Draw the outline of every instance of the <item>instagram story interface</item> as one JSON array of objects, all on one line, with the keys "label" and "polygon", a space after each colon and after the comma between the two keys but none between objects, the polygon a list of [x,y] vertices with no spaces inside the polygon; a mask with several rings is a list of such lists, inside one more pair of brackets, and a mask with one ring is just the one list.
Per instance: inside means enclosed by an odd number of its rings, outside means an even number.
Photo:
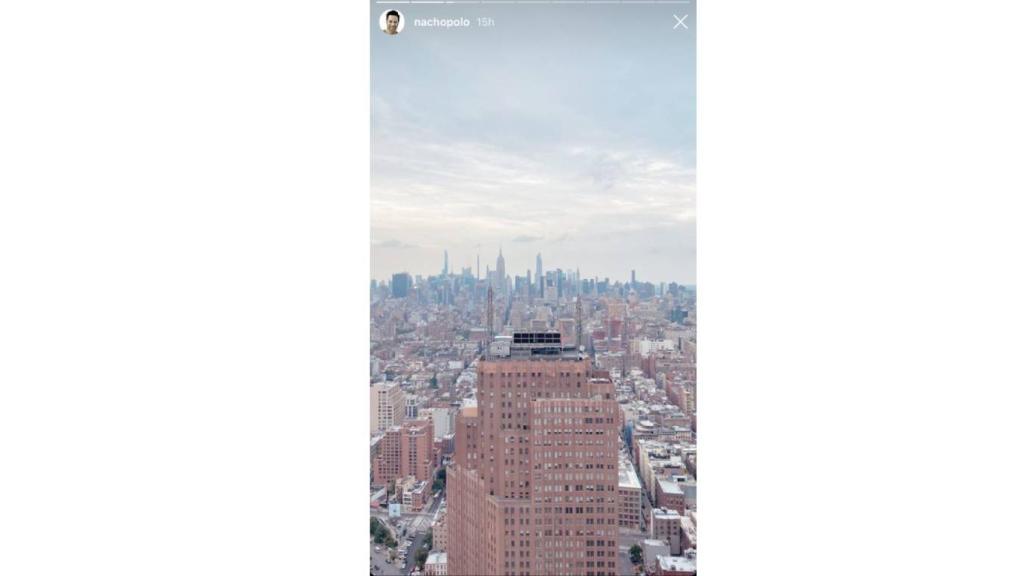
[{"label": "instagram story interface", "polygon": [[370,558],[371,574],[544,575],[697,574],[696,278],[696,4],[689,1],[480,1],[371,1],[371,103]]}]

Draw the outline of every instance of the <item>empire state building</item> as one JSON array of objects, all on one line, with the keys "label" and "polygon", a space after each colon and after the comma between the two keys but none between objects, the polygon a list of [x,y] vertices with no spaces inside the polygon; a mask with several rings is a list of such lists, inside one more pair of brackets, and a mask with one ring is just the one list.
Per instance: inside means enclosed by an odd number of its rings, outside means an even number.
[{"label": "empire state building", "polygon": [[497,258],[496,271],[496,275],[498,284],[497,288],[498,292],[504,295],[506,294],[507,286],[505,266],[505,261],[500,247],[499,249],[499,254]]}]

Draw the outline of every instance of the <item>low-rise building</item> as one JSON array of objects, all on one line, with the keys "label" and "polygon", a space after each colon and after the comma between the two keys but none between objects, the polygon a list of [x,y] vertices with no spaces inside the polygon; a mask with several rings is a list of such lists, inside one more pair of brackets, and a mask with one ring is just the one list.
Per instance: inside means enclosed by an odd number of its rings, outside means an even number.
[{"label": "low-rise building", "polygon": [[659,556],[657,565],[653,575],[656,576],[696,576],[696,561],[695,554],[689,554],[681,556]]},{"label": "low-rise building", "polygon": [[632,464],[625,458],[620,458],[618,490],[619,500],[619,526],[635,529],[643,529],[641,485]]},{"label": "low-rise building", "polygon": [[433,550],[438,551],[448,551],[448,538],[447,515],[446,509],[442,508],[437,520],[434,524],[432,529],[433,539]]},{"label": "low-rise building", "polygon": [[681,515],[676,510],[661,508],[655,508],[650,511],[649,538],[665,541],[669,546],[671,554],[676,555],[680,554],[682,550],[681,543]]},{"label": "low-rise building", "polygon": [[683,550],[692,549],[696,549],[697,545],[696,526],[692,518],[688,516],[682,516],[680,520],[681,530],[681,546]]},{"label": "low-rise building", "polygon": [[645,573],[652,574],[655,572],[658,562],[658,556],[671,556],[670,546],[665,542],[657,539],[644,539],[641,545],[643,554]]},{"label": "low-rise building", "polygon": [[397,488],[400,496],[403,509],[414,512],[418,512],[423,509],[428,499],[429,491],[428,487],[425,481],[417,481],[415,477],[410,476],[399,482]]},{"label": "low-rise building", "polygon": [[677,482],[670,478],[658,478],[656,484],[656,505],[660,507],[675,510],[680,513],[684,513],[686,510],[685,496],[682,488]]},{"label": "low-rise building", "polygon": [[424,564],[424,574],[427,576],[447,576],[447,552],[431,552]]}]

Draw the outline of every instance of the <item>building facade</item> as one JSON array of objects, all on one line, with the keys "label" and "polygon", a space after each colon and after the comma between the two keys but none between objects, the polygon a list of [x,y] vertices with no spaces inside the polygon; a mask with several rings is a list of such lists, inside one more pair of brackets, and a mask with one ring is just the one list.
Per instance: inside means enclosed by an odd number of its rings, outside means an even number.
[{"label": "building facade", "polygon": [[447,517],[446,510],[442,509],[443,510],[434,524],[432,528],[433,540],[433,550],[438,551],[447,551],[448,547],[448,538]]},{"label": "building facade", "polygon": [[401,425],[405,418],[406,403],[404,393],[396,382],[381,382],[371,385],[370,420],[371,432],[385,431],[392,427]]},{"label": "building facade", "polygon": [[619,495],[619,525],[631,529],[643,529],[641,484],[637,475],[631,463],[625,457],[620,460],[618,491]]},{"label": "building facade", "polygon": [[433,460],[432,441],[432,426],[428,421],[418,421],[405,422],[402,426],[394,426],[387,430],[378,443],[377,456],[373,463],[372,484],[383,485],[399,478],[412,477],[418,481],[428,481],[432,479]]},{"label": "building facade", "polygon": [[403,424],[401,439],[402,474],[414,477],[418,481],[426,482],[432,480],[433,446],[433,425],[427,420],[417,420]]},{"label": "building facade", "polygon": [[448,468],[448,572],[453,575],[533,575],[570,574],[582,576],[612,576],[617,573],[616,556],[618,545],[618,449],[619,413],[612,382],[570,347],[563,347],[558,333],[515,334],[503,355],[489,355],[478,362],[477,407],[463,409],[457,417],[455,462]]},{"label": "building facade", "polygon": [[650,529],[649,534],[651,539],[660,540],[668,544],[670,551],[672,555],[679,555],[682,551],[681,516],[677,511],[670,509],[656,508],[651,510]]}]

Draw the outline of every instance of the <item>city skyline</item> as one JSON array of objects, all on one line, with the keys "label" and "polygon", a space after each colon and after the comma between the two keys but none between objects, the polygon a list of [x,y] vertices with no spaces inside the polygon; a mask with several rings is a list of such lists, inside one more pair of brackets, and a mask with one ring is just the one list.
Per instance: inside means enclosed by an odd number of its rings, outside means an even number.
[{"label": "city skyline", "polygon": [[[635,268],[626,266],[620,274],[612,275],[589,275],[582,269],[574,265],[555,265],[548,267],[546,264],[543,268],[544,273],[551,271],[560,270],[566,274],[580,272],[580,279],[589,280],[597,279],[613,282],[629,283],[635,278],[637,283],[666,284],[674,283],[685,286],[696,286],[696,282],[687,282],[671,278],[649,278]],[[407,273],[413,278],[420,276],[425,278],[443,275],[444,271],[453,276],[461,276],[463,267],[471,269],[475,279],[477,272],[477,253],[473,254],[470,261],[464,266],[451,257],[451,250],[441,249],[441,265],[430,268],[429,262],[420,267],[427,269],[424,273],[410,270],[396,270],[381,276],[371,276],[371,280],[379,282],[389,282],[395,274]],[[504,254],[506,277],[513,280],[516,276],[526,277],[528,271],[532,275],[533,281],[536,281],[535,265],[517,268],[510,266],[508,256]],[[480,279],[485,281],[487,271],[497,272],[497,255],[491,260],[486,260],[483,253],[479,253]],[[541,251],[533,255],[532,262],[539,255],[546,259]],[[499,246],[499,251],[504,249]]]}]

